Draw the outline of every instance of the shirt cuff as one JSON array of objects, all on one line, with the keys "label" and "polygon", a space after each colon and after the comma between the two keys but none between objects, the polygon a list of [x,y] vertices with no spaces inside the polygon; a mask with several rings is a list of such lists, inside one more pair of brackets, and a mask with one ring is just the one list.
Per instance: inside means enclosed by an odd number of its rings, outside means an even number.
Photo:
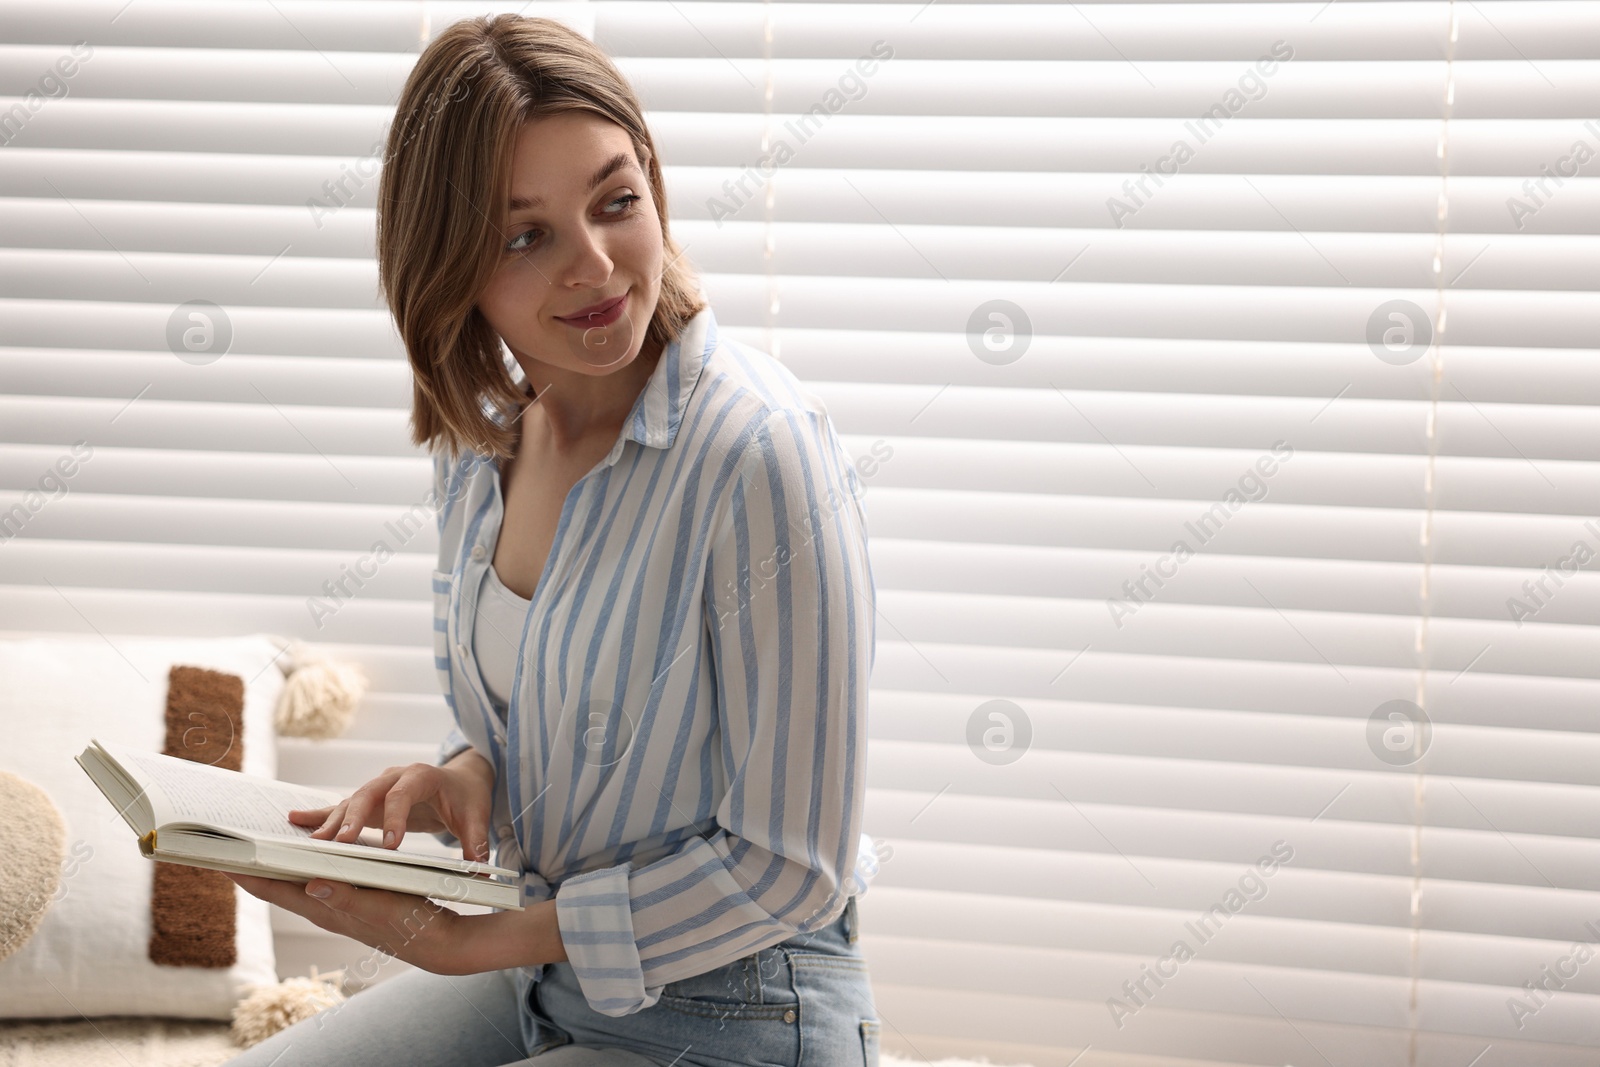
[{"label": "shirt cuff", "polygon": [[458,726],[452,726],[449,732],[437,749],[435,764],[441,766],[472,746]]},{"label": "shirt cuff", "polygon": [[566,953],[587,1002],[598,1013],[612,1017],[627,1015],[656,1005],[664,986],[644,987],[642,966],[634,934],[629,886],[630,862],[590,872],[564,881],[556,892],[558,924]]}]

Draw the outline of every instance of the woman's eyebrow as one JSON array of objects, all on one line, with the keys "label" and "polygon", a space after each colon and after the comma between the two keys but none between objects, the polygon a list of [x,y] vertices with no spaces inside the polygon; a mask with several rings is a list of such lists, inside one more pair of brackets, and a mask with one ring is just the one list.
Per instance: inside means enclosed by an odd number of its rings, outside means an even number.
[{"label": "woman's eyebrow", "polygon": [[[631,155],[626,152],[619,152],[606,160],[589,181],[588,188],[590,192],[618,170],[634,163]],[[536,196],[529,197],[512,197],[509,203],[509,210],[515,212],[544,206],[544,198]]]}]

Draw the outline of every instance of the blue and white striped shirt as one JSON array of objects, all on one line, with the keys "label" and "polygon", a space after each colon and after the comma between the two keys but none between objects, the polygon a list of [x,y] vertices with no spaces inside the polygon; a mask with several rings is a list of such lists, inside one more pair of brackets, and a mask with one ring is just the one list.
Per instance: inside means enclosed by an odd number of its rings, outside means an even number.
[{"label": "blue and white striped shirt", "polygon": [[[667,346],[609,454],[571,488],[518,642],[520,653],[505,722],[493,710],[471,651],[472,619],[504,514],[498,463],[480,455],[434,459],[440,542],[433,587],[435,663],[456,724],[437,752],[441,764],[471,745],[499,770],[491,827],[501,865],[524,871],[524,903],[554,898],[565,951],[591,1007],[615,1017],[653,1006],[666,984],[700,974],[835,920],[877,871],[872,839],[862,832],[869,676],[874,657],[875,600],[861,482],[820,400],[772,356],[721,337],[708,306]],[[544,973],[540,965],[518,969],[518,997]]]}]

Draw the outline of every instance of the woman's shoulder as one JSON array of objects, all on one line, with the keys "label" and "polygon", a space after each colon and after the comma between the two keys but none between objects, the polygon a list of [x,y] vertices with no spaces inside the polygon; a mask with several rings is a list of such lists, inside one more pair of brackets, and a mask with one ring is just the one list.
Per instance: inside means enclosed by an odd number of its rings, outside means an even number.
[{"label": "woman's shoulder", "polygon": [[708,459],[726,474],[724,498],[736,484],[770,502],[780,499],[795,513],[824,506],[833,508],[850,499],[858,522],[866,527],[861,502],[862,486],[854,460],[837,433],[822,395],[781,361],[758,347],[722,337],[706,364],[706,402],[712,407],[702,413],[701,425],[721,425],[720,440],[707,449]]},{"label": "woman's shoulder", "polygon": [[711,418],[700,421],[710,429],[712,453],[721,457],[747,454],[756,439],[771,440],[778,422],[786,423],[788,428],[782,436],[801,434],[816,438],[818,444],[831,444],[835,435],[824,399],[789,367],[768,352],[722,334],[706,362],[700,398]]}]

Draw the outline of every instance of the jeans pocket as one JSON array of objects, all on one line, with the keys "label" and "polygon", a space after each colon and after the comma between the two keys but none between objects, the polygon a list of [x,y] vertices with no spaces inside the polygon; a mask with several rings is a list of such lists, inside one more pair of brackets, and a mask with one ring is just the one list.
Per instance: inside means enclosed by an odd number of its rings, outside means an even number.
[{"label": "jeans pocket", "polygon": [[[554,1020],[544,1011],[541,999],[542,988],[549,980],[554,968],[547,968],[541,981],[530,981],[523,1006],[532,1023],[533,1043],[529,1050],[530,1056],[538,1056],[545,1052],[572,1042],[572,1035],[555,1024]],[[523,1020],[525,1033],[529,1029],[528,1020]]]},{"label": "jeans pocket", "polygon": [[879,1067],[879,1046],[881,1025],[879,1020],[875,1018],[862,1019],[859,1026],[865,1067]]},{"label": "jeans pocket", "polygon": [[866,959],[860,956],[810,952],[790,952],[800,1003],[800,1035],[803,1064],[854,1065],[862,1062],[865,1035],[861,1029],[861,1022],[867,1019],[878,1020]]},{"label": "jeans pocket", "polygon": [[663,989],[658,1003],[663,1007],[684,1014],[717,1019],[764,1019],[795,1023],[798,1001],[786,953],[776,945],[699,975],[669,983]]}]

